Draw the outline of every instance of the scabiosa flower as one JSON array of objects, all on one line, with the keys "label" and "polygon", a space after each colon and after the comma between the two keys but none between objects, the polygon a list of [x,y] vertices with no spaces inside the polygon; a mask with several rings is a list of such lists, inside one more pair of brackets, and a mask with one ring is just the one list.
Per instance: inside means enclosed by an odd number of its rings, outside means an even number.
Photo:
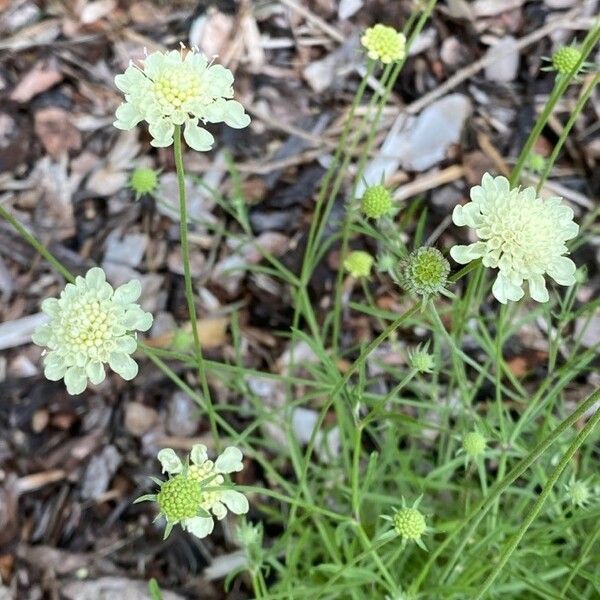
[{"label": "scabiosa flower", "polygon": [[384,516],[383,518],[393,523],[395,533],[402,539],[403,544],[410,542],[414,542],[426,551],[427,549],[422,540],[422,536],[429,531],[424,515],[418,509],[422,496],[415,501],[411,507],[406,506],[405,498],[402,498],[402,507],[399,509],[394,509],[394,513],[393,517]]},{"label": "scabiosa flower", "polygon": [[189,146],[198,151],[209,151],[214,141],[213,136],[198,124],[224,122],[232,128],[244,128],[250,123],[250,119],[239,102],[233,100],[233,76],[231,71],[220,65],[211,64],[205,56],[191,48],[185,55],[183,47],[181,51],[153,52],[143,60],[141,67],[131,64],[124,73],[115,77],[115,84],[125,95],[125,101],[116,111],[115,128],[129,130],[142,121],[148,122],[153,146],[164,147],[172,145],[175,126],[184,126],[184,138]]},{"label": "scabiosa flower", "polygon": [[421,296],[424,302],[434,296],[441,294],[449,294],[446,288],[450,267],[447,260],[440,251],[432,247],[420,247],[408,255],[400,264],[396,279],[412,296]]},{"label": "scabiosa flower", "polygon": [[159,172],[153,169],[140,167],[133,170],[129,180],[129,187],[135,194],[137,201],[144,195],[153,193],[157,189],[159,180]]},{"label": "scabiosa flower", "polygon": [[367,188],[365,191],[361,200],[361,210],[369,218],[377,219],[390,212],[392,205],[392,200],[390,192],[382,185],[375,185]]},{"label": "scabiosa flower", "polygon": [[580,229],[573,221],[574,212],[562,202],[562,198],[556,197],[545,199],[537,198],[534,187],[510,189],[509,181],[503,176],[494,177],[486,173],[483,177],[482,184],[471,189],[471,202],[454,208],[452,219],[457,226],[467,226],[473,229],[480,241],[469,245],[456,245],[450,251],[452,258],[460,264],[466,264],[480,257],[484,266],[500,269],[492,288],[493,295],[504,305],[509,300],[517,301],[524,296],[523,283],[527,280],[531,297],[538,302],[547,302],[549,298],[544,277],[546,273],[559,284],[569,286],[575,283],[575,263],[563,255],[569,252],[565,242],[575,237]]},{"label": "scabiosa flower", "polygon": [[367,29],[361,38],[362,45],[367,50],[367,54],[371,59],[380,61],[384,64],[388,64],[397,61],[402,60],[406,54],[406,39],[403,33],[397,31],[392,27],[381,24],[377,24]]},{"label": "scabiosa flower", "polygon": [[346,258],[343,264],[345,269],[355,278],[367,278],[370,274],[374,259],[370,254],[364,251],[352,251]]},{"label": "scabiosa flower", "polygon": [[246,514],[249,509],[248,501],[243,494],[223,485],[225,481],[224,474],[241,471],[243,467],[241,450],[228,446],[214,462],[208,459],[206,446],[198,444],[193,446],[187,463],[182,462],[175,452],[169,447],[158,452],[158,459],[162,466],[163,473],[167,473],[170,477],[165,481],[156,480],[160,487],[159,493],[143,496],[135,501],[154,501],[158,503],[160,514],[164,516],[167,522],[165,537],[169,535],[174,525],[180,524],[182,528],[202,539],[213,532],[214,524],[213,514],[219,521],[226,517],[228,509],[235,514]]},{"label": "scabiosa flower", "polygon": [[96,267],[89,270],[84,277],[77,276],[75,284],[68,283],[58,299],[50,298],[43,301],[41,308],[50,318],[50,322],[37,328],[32,337],[34,343],[47,349],[44,359],[44,374],[49,380],[57,381],[63,378],[69,394],[78,394],[84,391],[89,380],[94,384],[99,384],[106,378],[104,363],[126,380],[132,380],[138,373],[138,364],[129,356],[137,349],[136,331],[146,331],[151,327],[153,319],[151,314],[142,310],[136,302],[142,292],[139,280],[133,280],[115,289],[106,281],[104,270]]}]

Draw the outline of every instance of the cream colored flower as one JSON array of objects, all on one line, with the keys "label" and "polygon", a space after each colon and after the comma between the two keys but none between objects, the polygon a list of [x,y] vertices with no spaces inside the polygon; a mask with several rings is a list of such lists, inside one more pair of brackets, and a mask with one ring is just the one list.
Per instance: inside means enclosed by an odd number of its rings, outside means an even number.
[{"label": "cream colored flower", "polygon": [[455,224],[472,228],[480,241],[467,245],[458,245],[451,248],[450,253],[453,259],[460,264],[466,264],[481,257],[484,266],[500,269],[491,292],[504,305],[509,300],[517,301],[524,296],[523,283],[527,281],[531,297],[538,302],[547,302],[549,298],[544,276],[549,274],[559,285],[569,286],[575,283],[575,263],[565,256],[569,252],[565,242],[578,235],[579,227],[573,220],[574,212],[557,197],[542,199],[537,197],[533,187],[511,189],[506,177],[493,177],[486,173],[483,177],[481,185],[471,188],[471,201],[463,206],[455,206],[452,219]]},{"label": "cream colored flower", "polygon": [[[214,462],[208,459],[206,446],[199,444],[192,447],[189,459],[189,465],[185,465],[171,448],[161,450],[157,455],[164,473],[168,473],[170,478],[161,486],[161,490],[155,498],[171,526],[179,521],[182,528],[203,539],[213,531],[214,525],[213,514],[219,521],[226,517],[228,510],[236,514],[246,514],[249,509],[248,501],[244,495],[228,486],[222,486],[225,482],[224,474],[241,471],[243,467],[241,450],[228,446]],[[175,492],[181,496],[181,502],[177,501]],[[144,499],[154,499],[149,496]]]},{"label": "cream colored flower", "polygon": [[361,38],[361,42],[363,46],[367,51],[369,58],[380,61],[384,64],[388,64],[397,61],[402,60],[406,54],[406,39],[403,33],[397,31],[392,27],[381,24],[377,24],[367,29]]},{"label": "cream colored flower", "polygon": [[45,369],[44,374],[49,380],[57,381],[63,378],[69,394],[78,394],[84,391],[89,380],[94,384],[99,384],[106,378],[104,363],[126,380],[134,379],[138,372],[138,365],[130,356],[137,348],[135,331],[147,331],[152,325],[152,315],[142,310],[136,302],[141,292],[141,283],[135,279],[114,290],[106,280],[104,271],[96,267],[89,270],[85,276],[76,278],[75,284],[68,283],[58,299],[48,298],[42,304],[42,311],[50,316],[50,322],[37,328],[32,337],[33,343],[48,348],[44,360]]},{"label": "cream colored flower", "polygon": [[241,104],[233,99],[233,74],[223,66],[210,63],[205,56],[192,49],[186,52],[182,51],[153,52],[143,60],[141,68],[132,63],[123,74],[115,76],[115,84],[125,95],[126,102],[118,107],[114,124],[119,129],[131,129],[142,121],[148,122],[153,146],[164,147],[171,145],[176,124],[183,126],[184,137],[188,145],[198,151],[209,151],[214,141],[213,136],[198,124],[224,122],[232,128],[245,128],[251,121]]}]

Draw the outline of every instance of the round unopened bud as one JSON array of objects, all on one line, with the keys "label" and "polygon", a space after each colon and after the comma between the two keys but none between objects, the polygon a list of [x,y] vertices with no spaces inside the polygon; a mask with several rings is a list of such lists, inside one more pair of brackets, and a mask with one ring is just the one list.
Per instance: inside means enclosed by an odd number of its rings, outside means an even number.
[{"label": "round unopened bud", "polygon": [[130,177],[129,185],[136,195],[137,199],[143,195],[151,193],[156,190],[158,183],[158,172],[149,168],[135,168]]},{"label": "round unopened bud", "polygon": [[592,494],[588,483],[585,481],[573,480],[567,487],[568,496],[573,506],[584,507],[590,502]]},{"label": "round unopened bud", "polygon": [[566,46],[557,50],[552,56],[552,65],[557,72],[562,75],[566,75],[574,71],[582,56],[581,50],[573,46]]},{"label": "round unopened bud", "polygon": [[421,512],[417,509],[408,507],[399,510],[394,516],[394,526],[397,533],[403,538],[407,540],[419,540],[421,536],[425,533],[427,527],[425,519]]},{"label": "round unopened bud", "polygon": [[479,456],[485,452],[486,447],[487,443],[485,438],[481,434],[477,432],[470,432],[465,435],[463,439],[463,448],[468,456],[474,458]]},{"label": "round unopened bud", "polygon": [[409,354],[410,366],[419,373],[431,373],[435,367],[435,363],[433,355],[427,352],[425,349],[418,348]]},{"label": "round unopened bud", "polygon": [[202,496],[201,487],[197,481],[189,478],[183,474],[179,474],[163,483],[157,497],[157,501],[161,511],[165,516],[169,522],[175,523],[184,519],[191,518],[197,516],[201,504]]},{"label": "round unopened bud", "polygon": [[367,188],[363,195],[361,202],[361,208],[363,213],[368,217],[375,219],[377,219],[389,212],[392,207],[392,199],[389,191],[382,185],[376,185]]},{"label": "round unopened bud", "polygon": [[353,251],[348,255],[344,261],[344,268],[355,278],[369,277],[374,260],[374,259],[370,254],[364,251]]},{"label": "round unopened bud", "polygon": [[445,289],[450,268],[449,263],[438,249],[431,247],[422,247],[410,253],[400,266],[399,278],[402,285],[412,294],[416,296],[422,296],[426,298],[439,294]]}]

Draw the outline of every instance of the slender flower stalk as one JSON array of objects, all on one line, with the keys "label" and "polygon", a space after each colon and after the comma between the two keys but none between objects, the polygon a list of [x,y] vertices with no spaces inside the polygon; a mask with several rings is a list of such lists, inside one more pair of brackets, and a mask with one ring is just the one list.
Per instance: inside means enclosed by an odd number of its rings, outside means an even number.
[{"label": "slender flower stalk", "polygon": [[205,399],[213,437],[216,444],[218,440],[218,435],[210,391],[206,374],[202,347],[199,336],[192,278],[188,234],[188,227],[185,174],[182,154],[181,131],[181,126],[177,125],[175,129],[174,136],[174,154],[177,176],[179,200],[180,234],[182,259],[184,272],[184,280],[186,301],[191,324],[199,378],[202,388],[203,395]]}]

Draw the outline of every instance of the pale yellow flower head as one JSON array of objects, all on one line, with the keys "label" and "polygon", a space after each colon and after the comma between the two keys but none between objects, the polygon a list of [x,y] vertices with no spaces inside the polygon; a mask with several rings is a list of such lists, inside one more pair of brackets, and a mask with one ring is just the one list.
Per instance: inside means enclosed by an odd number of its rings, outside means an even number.
[{"label": "pale yellow flower head", "polygon": [[42,311],[51,317],[49,322],[37,328],[32,337],[34,343],[46,348],[44,360],[45,369],[44,374],[49,380],[56,381],[64,378],[68,394],[78,394],[84,391],[89,380],[94,384],[100,384],[105,378],[105,364],[126,380],[132,380],[138,373],[137,363],[130,356],[137,348],[136,331],[146,331],[151,327],[153,319],[151,314],[142,310],[136,302],[142,292],[139,280],[133,280],[115,289],[108,283],[102,269],[94,267],[83,277],[77,277],[74,284],[68,283],[58,299],[49,297],[42,304]]},{"label": "pale yellow flower head", "polygon": [[573,222],[573,210],[565,205],[560,197],[538,198],[534,187],[510,189],[509,181],[503,176],[493,177],[486,173],[483,177],[481,185],[473,187],[470,194],[471,202],[454,208],[453,221],[456,225],[470,227],[480,241],[467,245],[458,245],[451,248],[450,253],[453,259],[460,264],[466,264],[480,257],[484,266],[499,269],[492,290],[493,295],[502,303],[520,300],[524,296],[523,283],[528,282],[531,297],[538,302],[547,302],[549,298],[544,276],[549,274],[559,285],[569,286],[574,284],[576,267],[572,260],[563,255],[569,253],[565,242],[578,235],[579,227]]},{"label": "pale yellow flower head", "polygon": [[377,24],[372,27],[367,29],[361,38],[361,43],[366,50],[369,58],[380,61],[384,64],[388,64],[393,62],[402,60],[405,56],[406,52],[406,39],[403,33],[397,31],[392,27],[381,24]]},{"label": "pale yellow flower head", "polygon": [[175,524],[179,523],[181,527],[200,538],[206,537],[212,533],[214,526],[213,516],[220,520],[224,519],[229,511],[238,515],[248,513],[249,503],[245,496],[232,488],[232,484],[227,485],[224,475],[241,471],[243,467],[241,451],[235,447],[227,447],[214,462],[208,458],[206,445],[198,444],[193,446],[190,455],[184,464],[173,449],[165,448],[158,453],[158,459],[162,466],[163,473],[167,473],[169,477],[166,482],[161,482],[158,494],[145,496],[137,500],[149,500],[157,502],[161,512],[167,521],[166,536]]},{"label": "pale yellow flower head", "polygon": [[125,95],[125,102],[117,108],[114,126],[120,129],[130,130],[143,120],[148,123],[153,146],[164,147],[172,145],[175,125],[183,126],[184,137],[188,145],[198,151],[210,150],[214,141],[213,136],[201,124],[224,122],[232,128],[245,128],[251,121],[241,104],[233,99],[233,74],[223,66],[210,63],[206,57],[193,49],[180,51],[155,52],[148,55],[142,62],[141,67],[131,64],[124,73],[115,77],[115,84]]}]

